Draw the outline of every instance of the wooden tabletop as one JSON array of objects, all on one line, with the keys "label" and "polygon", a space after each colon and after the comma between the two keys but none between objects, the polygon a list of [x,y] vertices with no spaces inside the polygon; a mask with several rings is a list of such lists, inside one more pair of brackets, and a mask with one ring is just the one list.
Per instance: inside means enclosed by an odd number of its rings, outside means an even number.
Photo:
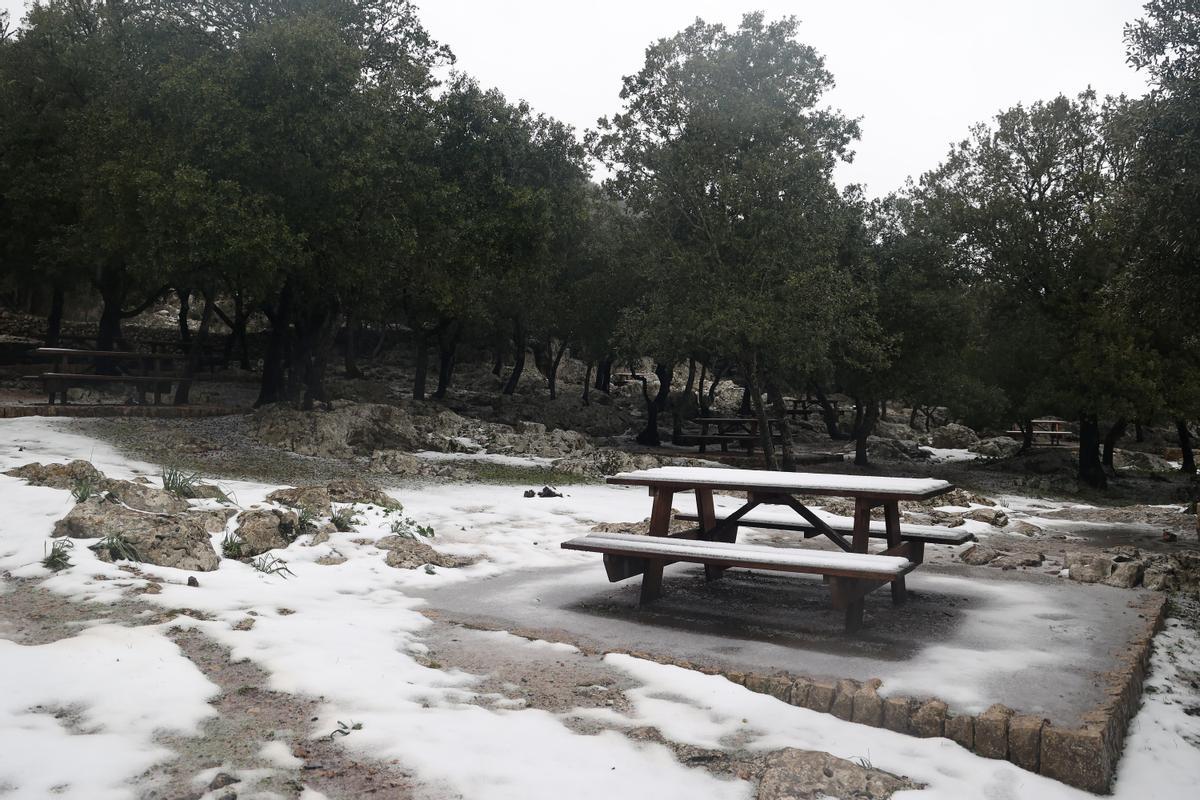
[{"label": "wooden tabletop", "polygon": [[955,487],[947,481],[930,478],[925,479],[814,473],[803,473],[699,467],[660,467],[617,474],[606,479],[609,484],[668,487],[678,491],[700,488],[740,491],[755,491],[779,493],[871,498],[890,500],[926,500],[950,491]]}]

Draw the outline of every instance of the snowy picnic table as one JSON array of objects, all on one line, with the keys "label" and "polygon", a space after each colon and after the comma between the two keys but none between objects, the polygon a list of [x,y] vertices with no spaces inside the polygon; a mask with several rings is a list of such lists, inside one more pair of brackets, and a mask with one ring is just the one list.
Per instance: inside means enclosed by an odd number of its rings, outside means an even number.
[{"label": "snowy picnic table", "polygon": [[[928,526],[901,526],[898,502],[927,500],[953,490],[953,485],[943,480],[716,468],[662,467],[612,475],[607,483],[647,487],[653,500],[648,537],[628,534],[595,534],[562,543],[564,548],[603,553],[610,582],[642,574],[641,603],[653,601],[661,592],[663,567],[676,561],[702,563],[708,580],[718,579],[727,567],[737,566],[824,575],[830,578],[834,607],[846,611],[846,628],[851,631],[861,627],[865,594],[889,583],[894,604],[902,605],[906,598],[904,576],[922,563],[924,543],[957,544],[970,536]],[[762,505],[789,508],[797,515],[790,524],[776,513],[763,520],[766,527],[828,537],[840,550],[831,552],[736,543],[738,524],[754,526],[758,521],[750,512]],[[852,525],[835,524],[800,501],[796,495],[836,496],[854,499],[855,509]],[[678,518],[698,521],[698,528],[674,534],[669,533],[674,495],[690,491],[696,496],[696,514],[680,514]],[[746,492],[746,502],[733,512],[718,514],[713,503],[715,491]],[[872,537],[886,540],[886,550],[872,554],[867,547]],[[882,505],[885,523],[872,525],[871,511]]]}]

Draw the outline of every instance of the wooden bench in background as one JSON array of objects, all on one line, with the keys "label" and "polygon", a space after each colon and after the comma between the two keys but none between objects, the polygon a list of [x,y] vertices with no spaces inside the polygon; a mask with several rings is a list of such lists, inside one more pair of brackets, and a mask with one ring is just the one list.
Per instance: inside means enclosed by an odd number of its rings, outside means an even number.
[{"label": "wooden bench in background", "polygon": [[[110,384],[121,384],[134,387],[143,401],[147,391],[153,393],[155,405],[159,405],[163,394],[170,394],[173,387],[188,379],[178,373],[165,371],[163,367],[187,361],[187,357],[176,353],[146,353],[122,351],[103,351],[62,348],[39,348],[32,351],[32,355],[53,360],[57,368],[32,377],[41,378],[50,405],[54,405],[56,395],[63,404],[67,404],[67,391],[72,388]],[[112,366],[115,374],[107,374],[96,371],[103,366]]]}]

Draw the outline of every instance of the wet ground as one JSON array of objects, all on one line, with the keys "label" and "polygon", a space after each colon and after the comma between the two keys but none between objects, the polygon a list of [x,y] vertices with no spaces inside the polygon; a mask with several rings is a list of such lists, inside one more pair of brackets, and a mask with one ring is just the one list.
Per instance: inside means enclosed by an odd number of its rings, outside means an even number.
[{"label": "wet ground", "polygon": [[609,585],[598,558],[591,566],[518,572],[427,593],[430,615],[438,619],[504,630],[577,645],[589,651],[620,650],[639,652],[725,670],[771,674],[783,671],[815,678],[883,679],[882,693],[943,698],[956,710],[973,713],[999,702],[1027,713],[1041,713],[1061,725],[1072,725],[1104,699],[1103,674],[1117,666],[1117,656],[1145,631],[1148,593],[1067,582],[1049,576],[964,567],[947,569],[928,566],[908,577],[910,600],[904,607],[894,607],[886,590],[868,596],[864,631],[850,638],[842,632],[843,615],[829,607],[829,591],[819,578],[734,570],[717,582],[705,582],[701,568],[679,564],[667,569],[663,597],[647,608],[638,608],[638,578]]}]

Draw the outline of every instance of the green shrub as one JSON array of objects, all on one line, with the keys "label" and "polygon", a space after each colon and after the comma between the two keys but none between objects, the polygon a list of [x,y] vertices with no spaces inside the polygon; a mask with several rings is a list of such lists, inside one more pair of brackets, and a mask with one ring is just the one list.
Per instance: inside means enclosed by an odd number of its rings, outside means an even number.
[{"label": "green shrub", "polygon": [[74,546],[73,540],[66,538],[62,538],[54,541],[49,551],[45,556],[41,563],[46,568],[54,571],[58,571],[72,566],[70,559],[70,553]]}]

